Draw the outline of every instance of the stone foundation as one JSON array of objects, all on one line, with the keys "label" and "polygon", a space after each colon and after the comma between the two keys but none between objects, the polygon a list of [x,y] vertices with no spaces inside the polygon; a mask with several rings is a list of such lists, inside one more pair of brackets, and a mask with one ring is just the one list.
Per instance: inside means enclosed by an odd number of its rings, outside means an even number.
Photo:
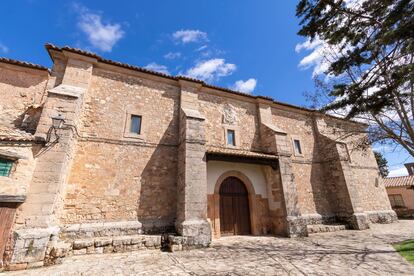
[{"label": "stone foundation", "polygon": [[315,224],[311,225],[308,225],[307,228],[309,234],[318,233],[333,232],[345,230],[347,229],[347,226],[342,224]]},{"label": "stone foundation", "polygon": [[56,227],[51,227],[49,228],[35,228],[16,230],[14,233],[14,245],[11,263],[15,264],[24,263],[30,263],[43,262],[48,244],[53,240],[55,240],[60,229]]},{"label": "stone foundation", "polygon": [[384,210],[380,211],[370,211],[364,212],[367,214],[368,218],[368,220],[372,223],[392,223],[397,221],[398,220],[397,215],[394,210]]},{"label": "stone foundation", "polygon": [[336,223],[337,221],[337,217],[334,215],[329,215],[311,214],[306,214],[301,216],[303,220],[305,220],[306,225],[326,224]]},{"label": "stone foundation", "polygon": [[308,236],[306,221],[301,217],[288,216],[287,219],[287,225],[286,230],[288,238],[289,237],[304,237]]},{"label": "stone foundation", "polygon": [[178,233],[184,238],[186,238],[182,240],[188,241],[189,245],[204,246],[209,246],[211,242],[211,228],[210,223],[206,220],[194,220],[190,221],[185,221],[176,225]]},{"label": "stone foundation", "polygon": [[66,225],[61,228],[50,228],[26,229],[15,231],[13,258],[10,263],[6,267],[7,270],[18,270],[56,264],[60,263],[64,258],[75,255],[113,253],[152,249],[167,250],[172,252],[209,246],[211,239],[211,232],[209,223],[206,221],[195,221],[182,223],[180,229],[185,236],[178,236],[175,234],[166,234],[148,235],[142,234],[142,226],[140,222],[136,221],[121,221],[117,222],[91,223]]},{"label": "stone foundation", "polygon": [[117,222],[100,222],[94,223],[72,224],[63,226],[59,235],[62,240],[85,238],[101,237],[108,236],[114,236],[133,235],[142,234],[142,224],[138,221],[119,221]]},{"label": "stone foundation", "polygon": [[162,237],[159,235],[130,235],[126,236],[103,237],[80,239],[74,241],[70,243],[61,242],[48,249],[45,260],[45,264],[48,265],[60,263],[64,257],[75,255],[93,254],[114,253],[148,249],[160,249],[162,245]]}]

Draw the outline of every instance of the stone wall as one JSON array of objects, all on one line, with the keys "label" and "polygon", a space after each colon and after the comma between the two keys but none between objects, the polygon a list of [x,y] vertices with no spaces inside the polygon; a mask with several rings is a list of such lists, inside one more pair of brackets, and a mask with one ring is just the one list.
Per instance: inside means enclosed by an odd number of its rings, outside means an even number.
[{"label": "stone wall", "polygon": [[0,93],[1,97],[0,106],[0,125],[4,125],[8,126],[21,128],[23,126],[31,131],[35,130],[39,112],[35,112],[42,101],[45,94],[45,89],[48,79],[48,72],[44,70],[34,69],[24,67],[0,62]]},{"label": "stone wall", "polygon": [[[200,111],[206,119],[205,123],[206,131],[206,142],[208,146],[226,147],[225,134],[226,127],[235,130],[236,140],[236,148],[240,149],[255,150],[260,150],[261,148],[258,127],[257,107],[255,102],[244,101],[240,99],[234,99],[221,96],[214,93],[205,93],[204,91],[198,95],[198,98],[200,106]],[[234,120],[226,122],[222,115],[226,112],[228,112]],[[239,143],[237,143],[237,139],[239,139]]]},{"label": "stone wall", "polygon": [[267,198],[268,193],[266,179],[263,172],[263,166],[255,164],[248,164],[227,162],[217,161],[209,161],[207,165],[207,184],[208,194],[214,194],[215,189],[216,187],[217,181],[221,175],[228,171],[238,171],[242,173],[248,177],[254,188],[255,194],[260,195],[264,198]]},{"label": "stone wall", "polygon": [[[8,126],[23,127],[35,133],[36,137],[45,140],[44,148],[9,148],[30,157],[19,162],[27,169],[4,182],[3,189],[17,194],[27,192],[27,200],[18,208],[12,240],[15,246],[10,248],[10,261],[15,264],[39,264],[46,260],[60,258],[63,251],[73,254],[113,252],[147,247],[156,248],[161,247],[161,237],[142,235],[173,231],[180,236],[170,235],[167,240],[172,250],[210,245],[212,227],[217,237],[218,200],[217,193],[210,193],[215,181],[208,177],[216,178],[231,172],[248,184],[253,234],[279,234],[293,237],[307,235],[306,225],[342,220],[356,229],[368,228],[368,222],[390,222],[396,219],[391,209],[371,150],[361,151],[350,137],[340,137],[339,133],[361,126],[271,101],[219,90],[185,78],[167,78],[103,61],[93,55],[57,49],[51,51],[54,66],[49,79],[47,71],[0,63],[0,92],[6,96],[1,104],[0,123]],[[207,164],[206,153],[208,147],[230,150],[239,158],[245,154],[271,155],[272,159],[278,158],[278,167],[266,165],[242,165],[222,166],[214,172]],[[128,119],[132,114],[142,116],[141,134],[132,136],[129,130]],[[59,114],[65,118],[66,128],[53,131],[51,118]],[[227,129],[235,130],[236,145],[230,147],[226,142]],[[28,182],[32,183],[11,190],[9,181]],[[293,139],[301,140],[302,153],[294,152]]]},{"label": "stone wall", "polygon": [[[177,87],[135,76],[127,75],[98,68],[94,70],[79,130],[81,136],[69,178],[64,210],[60,221],[65,224],[104,221],[138,220],[142,222],[144,230],[150,231],[155,226],[173,225],[176,211],[176,201],[175,197],[176,189],[177,148],[179,93]],[[126,121],[129,114],[142,115],[142,134],[136,138],[125,135],[127,130]]]},{"label": "stone wall", "polygon": [[[272,118],[275,125],[280,128],[286,131],[288,143],[292,153],[293,171],[298,191],[298,204],[302,214],[319,214],[329,216],[334,212],[330,204],[330,193],[326,186],[325,172],[319,157],[319,150],[315,141],[316,135],[313,126],[313,118],[306,114],[299,112],[295,112],[284,109],[280,109],[272,108]],[[303,155],[296,155],[293,148],[293,139],[300,140]]]},{"label": "stone wall", "polygon": [[0,177],[0,202],[6,200],[9,202],[23,202],[26,198],[28,192],[29,186],[36,163],[34,154],[39,150],[39,147],[34,146],[33,143],[6,143],[3,142],[0,147],[0,156],[3,157],[13,158],[15,160],[9,177]]}]

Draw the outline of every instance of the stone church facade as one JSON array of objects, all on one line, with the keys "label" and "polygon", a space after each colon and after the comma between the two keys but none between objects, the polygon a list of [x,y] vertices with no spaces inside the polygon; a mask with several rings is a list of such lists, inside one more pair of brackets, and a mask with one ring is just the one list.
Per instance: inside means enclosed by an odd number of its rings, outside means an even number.
[{"label": "stone church facade", "polygon": [[102,58],[96,54],[68,47],[58,47],[47,43],[46,48],[53,62],[52,69],[29,63],[2,58],[0,65],[0,254],[3,268],[22,269],[57,262],[63,257],[74,254],[113,252],[166,246],[173,250],[209,245],[212,239],[233,234],[304,236],[324,226],[341,224],[350,229],[367,229],[371,223],[395,222],[396,216],[392,210],[371,149],[363,151],[355,147],[355,135],[342,135],[353,131],[363,138],[365,125],[325,115],[315,111],[278,102],[266,97],[249,95],[210,85],[198,80],[170,76]]}]

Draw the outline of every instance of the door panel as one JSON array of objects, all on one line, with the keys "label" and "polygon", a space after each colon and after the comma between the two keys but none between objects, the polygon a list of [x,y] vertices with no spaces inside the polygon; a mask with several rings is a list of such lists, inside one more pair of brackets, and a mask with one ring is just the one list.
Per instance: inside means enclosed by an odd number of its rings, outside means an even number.
[{"label": "door panel", "polygon": [[250,234],[250,213],[249,208],[248,193],[246,188],[242,181],[235,177],[229,177],[224,180],[220,187],[220,219],[221,235],[237,235]]},{"label": "door panel", "polygon": [[0,264],[2,263],[4,251],[6,246],[7,241],[9,237],[11,228],[12,228],[14,221],[15,214],[17,205],[13,203],[0,203]]},{"label": "door panel", "polygon": [[220,216],[220,223],[221,233],[224,235],[232,235],[234,234],[234,230],[233,209],[233,201],[231,196],[222,196],[220,202],[220,211],[221,209]]}]

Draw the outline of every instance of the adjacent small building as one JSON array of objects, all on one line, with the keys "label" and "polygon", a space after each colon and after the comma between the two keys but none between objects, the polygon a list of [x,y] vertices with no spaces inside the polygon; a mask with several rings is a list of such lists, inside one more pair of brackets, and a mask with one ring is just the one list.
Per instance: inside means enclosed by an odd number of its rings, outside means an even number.
[{"label": "adjacent small building", "polygon": [[302,237],[311,232],[338,229],[368,229],[371,223],[395,222],[397,216],[391,208],[372,150],[361,150],[354,141],[366,138],[366,125],[338,118],[262,96],[249,95],[181,76],[171,76],[103,58],[93,53],[69,47],[58,47],[47,43],[46,49],[53,62],[52,69],[25,62],[0,58],[0,260],[7,268],[20,269],[54,263],[71,254],[104,253],[168,246],[172,250],[208,246],[212,239],[227,235],[280,235],[290,237]]},{"label": "adjacent small building", "polygon": [[408,176],[394,177],[385,178],[384,182],[391,205],[393,209],[399,217],[404,218],[414,217],[414,163],[406,163],[405,166],[409,174]]}]

